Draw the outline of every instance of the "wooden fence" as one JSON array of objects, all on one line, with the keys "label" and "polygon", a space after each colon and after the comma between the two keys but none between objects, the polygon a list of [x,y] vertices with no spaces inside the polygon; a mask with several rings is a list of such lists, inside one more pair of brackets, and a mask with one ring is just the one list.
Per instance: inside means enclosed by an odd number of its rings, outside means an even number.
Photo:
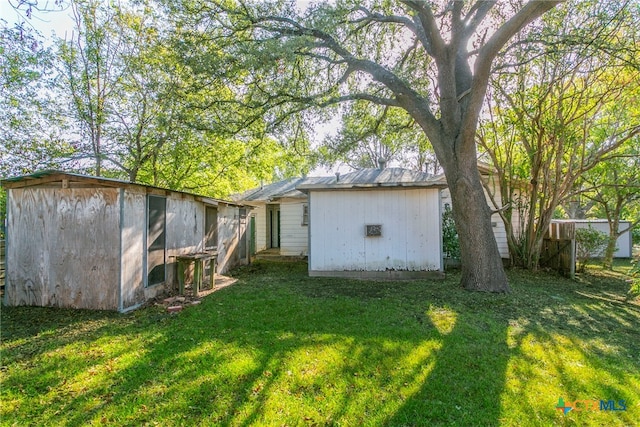
[{"label": "wooden fence", "polygon": [[573,278],[575,277],[576,254],[575,247],[575,223],[551,223],[544,238],[540,261],[541,267],[549,268],[557,271],[562,275]]}]

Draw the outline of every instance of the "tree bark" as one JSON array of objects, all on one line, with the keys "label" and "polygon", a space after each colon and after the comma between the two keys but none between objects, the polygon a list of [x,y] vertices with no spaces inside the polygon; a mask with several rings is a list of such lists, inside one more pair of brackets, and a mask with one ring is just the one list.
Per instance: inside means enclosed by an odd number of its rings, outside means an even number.
[{"label": "tree bark", "polygon": [[[485,196],[475,154],[475,144],[471,153],[466,154],[460,153],[446,160],[445,174],[450,190],[452,205],[452,210],[459,238],[462,274],[461,281],[461,286],[468,290],[494,292],[511,292],[491,223],[491,211]],[[455,147],[459,144],[450,144]]]}]

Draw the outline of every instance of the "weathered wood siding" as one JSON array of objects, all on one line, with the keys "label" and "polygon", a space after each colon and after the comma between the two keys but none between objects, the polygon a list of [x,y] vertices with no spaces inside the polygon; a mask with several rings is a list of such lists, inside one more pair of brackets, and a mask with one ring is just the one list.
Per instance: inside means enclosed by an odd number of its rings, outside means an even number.
[{"label": "weathered wood siding", "polygon": [[[380,271],[391,270],[414,271],[440,271],[442,264],[439,189],[387,190],[349,191],[311,191],[309,205],[310,213],[310,238],[309,271]],[[366,224],[380,224],[382,228],[382,237],[365,237],[365,228]]]},{"label": "weathered wood siding", "polygon": [[140,304],[146,300],[145,291],[145,278],[146,274],[143,255],[146,250],[145,230],[147,225],[145,210],[146,206],[146,193],[121,190],[124,195],[122,213],[123,219],[122,223],[121,254],[121,305],[120,310],[125,310]]},{"label": "weathered wood siding", "polygon": [[308,235],[309,231],[307,226],[302,226],[303,214],[303,206],[307,201],[294,200],[296,201],[281,202],[280,206],[281,214],[280,235],[281,241],[280,250],[280,254],[284,256],[306,256],[308,253]]},{"label": "weathered wood siding", "polygon": [[120,272],[120,215],[119,190],[95,188],[22,188],[10,189],[7,200],[8,224],[6,304],[14,306],[28,305],[96,309],[117,309]]},{"label": "weathered wood siding", "polygon": [[204,250],[205,227],[205,206],[203,203],[190,198],[183,198],[167,197],[167,222],[166,226],[167,234],[167,278],[166,283],[177,285],[177,264],[175,260],[175,256],[196,252],[200,252]]},{"label": "weathered wood siding", "polygon": [[[218,231],[219,235],[218,254],[217,263],[218,261],[217,272],[224,273],[241,262],[241,258],[239,252],[239,240],[242,233],[239,216],[239,211],[238,207],[225,205],[221,205],[218,209],[218,220],[219,226]],[[246,222],[241,226],[246,227]]]}]

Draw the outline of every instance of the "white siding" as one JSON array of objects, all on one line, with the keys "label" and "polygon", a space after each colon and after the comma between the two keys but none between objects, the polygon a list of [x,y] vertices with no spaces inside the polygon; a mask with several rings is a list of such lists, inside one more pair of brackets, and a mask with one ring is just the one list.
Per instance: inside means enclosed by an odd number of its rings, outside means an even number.
[{"label": "white siding", "polygon": [[280,220],[280,236],[281,242],[280,254],[284,256],[296,256],[307,255],[308,251],[308,226],[302,226],[303,212],[303,205],[307,203],[306,199],[305,201],[282,202],[280,206],[281,213]]},{"label": "white siding", "polygon": [[266,206],[263,204],[257,206],[251,211],[251,215],[255,216],[256,234],[256,252],[262,251],[267,249],[266,234]]},{"label": "white siding", "polygon": [[[496,213],[492,215],[491,219],[493,230],[501,257],[506,259],[510,258],[508,246],[505,226],[499,214]],[[492,210],[496,210],[502,207],[499,195],[495,195],[496,203],[501,206],[495,206],[485,188],[484,194],[488,204]],[[452,205],[449,188],[442,189],[442,207],[444,211],[444,204]],[[519,231],[519,214],[517,210],[514,209],[512,217],[512,224],[516,233]]]},{"label": "white siding", "polygon": [[[311,230],[310,271],[383,271],[387,270],[418,271],[441,270],[441,249],[439,189],[394,189],[390,190],[350,191],[311,191],[310,196],[310,224]],[[382,224],[382,237],[365,237],[365,228],[367,224]]]}]

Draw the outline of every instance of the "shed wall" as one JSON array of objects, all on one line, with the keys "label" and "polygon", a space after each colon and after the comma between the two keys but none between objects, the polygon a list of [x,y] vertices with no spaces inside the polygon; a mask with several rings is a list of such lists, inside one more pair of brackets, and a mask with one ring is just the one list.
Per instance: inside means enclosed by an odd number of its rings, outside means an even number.
[{"label": "shed wall", "polygon": [[[631,232],[627,231],[617,238],[617,248],[614,253],[614,257],[619,258],[629,258],[632,254],[632,245]],[[592,228],[609,235],[609,223],[605,220],[574,220],[576,229],[588,228],[590,224]],[[620,221],[619,226],[619,230],[627,229],[630,225],[630,221]]]},{"label": "shed wall", "polygon": [[[238,206],[222,205],[218,209],[218,218],[219,226],[218,231],[219,235],[218,254],[217,263],[218,261],[217,272],[224,273],[235,266],[245,262],[248,259],[245,252],[244,257],[240,255],[240,238],[247,238],[244,232],[247,228],[248,220],[245,218],[241,220]],[[248,241],[243,249],[248,250]]]},{"label": "shed wall", "polygon": [[119,190],[108,188],[31,188],[10,189],[7,200],[8,218],[6,304],[11,305],[28,305],[113,310],[118,309],[120,268],[120,213]]},{"label": "shed wall", "polygon": [[135,306],[145,301],[145,276],[144,253],[146,249],[145,241],[146,217],[145,211],[146,207],[146,193],[122,190],[123,195],[122,219],[121,260],[121,303],[120,310],[125,310]]},{"label": "shed wall", "polygon": [[[390,270],[413,271],[440,271],[442,266],[440,219],[440,198],[438,189],[395,189],[391,190],[351,191],[310,191],[310,240],[309,271],[381,271]],[[366,224],[378,224],[382,226],[382,235],[378,237],[365,237],[365,228]]]}]

